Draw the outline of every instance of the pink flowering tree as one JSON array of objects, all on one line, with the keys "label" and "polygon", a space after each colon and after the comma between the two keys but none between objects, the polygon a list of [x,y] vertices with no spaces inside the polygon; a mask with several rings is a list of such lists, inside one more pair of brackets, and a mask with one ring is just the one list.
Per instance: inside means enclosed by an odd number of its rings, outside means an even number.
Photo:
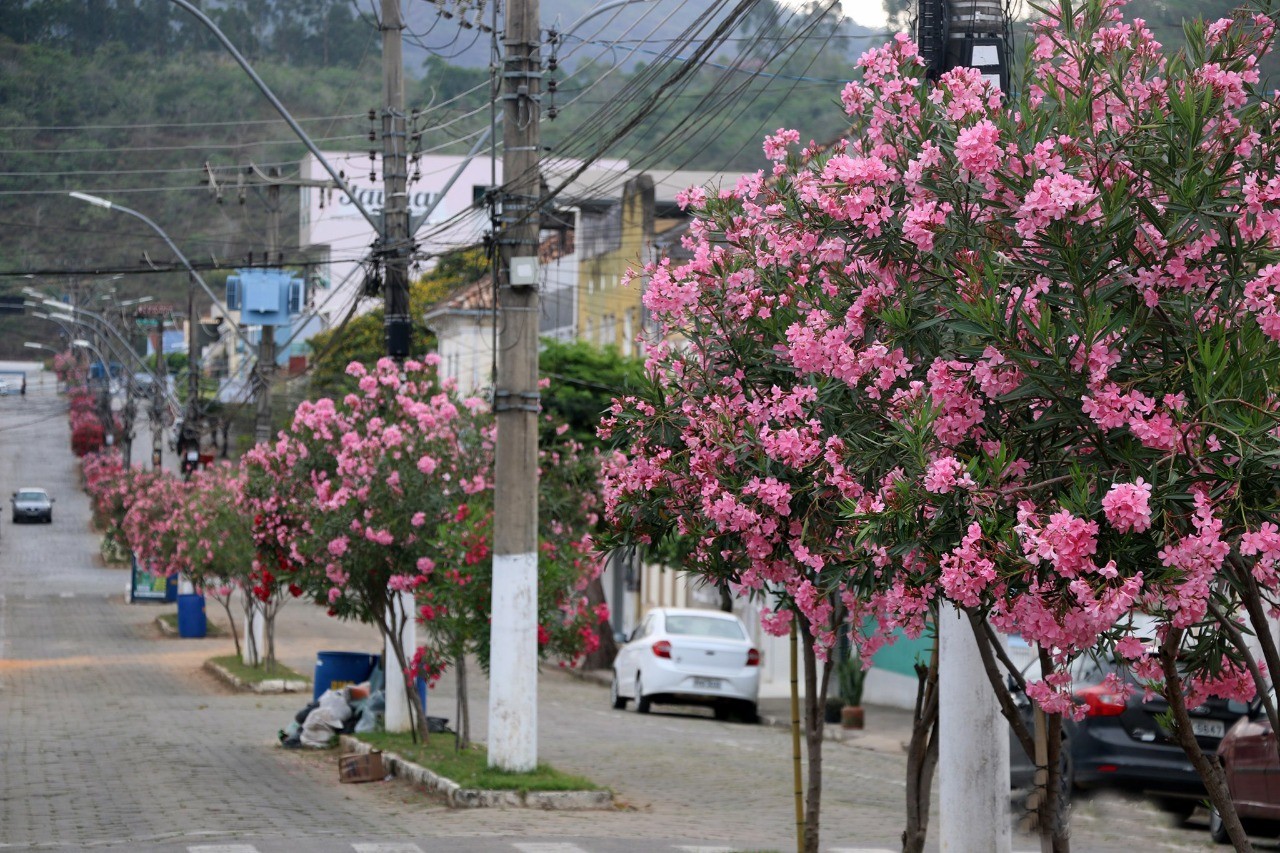
[{"label": "pink flowering tree", "polygon": [[121,524],[128,547],[145,571],[159,577],[175,575],[182,570],[183,564],[178,552],[178,540],[181,529],[180,516],[174,511],[185,504],[191,487],[179,477],[169,472],[160,471],[145,480],[146,487],[135,494]]},{"label": "pink flowering tree", "polygon": [[[388,661],[387,673],[400,672],[411,701],[416,733],[426,737],[425,714],[414,687],[413,650],[402,648],[403,619],[416,617],[391,606],[391,592],[414,592],[430,578],[437,562],[431,539],[437,528],[456,512],[459,503],[489,487],[490,438],[485,431],[480,400],[457,403],[437,384],[433,363],[407,361],[402,368],[385,359],[370,372],[356,362],[349,368],[360,389],[339,401],[324,399],[299,405],[291,428],[272,446],[256,448],[244,458],[250,476],[246,495],[254,516],[259,553],[273,558],[280,577],[293,583],[337,617],[375,625],[397,658],[395,670]],[[424,675],[438,678],[439,669],[429,669]]]},{"label": "pink flowering tree", "polygon": [[[249,480],[246,490],[260,553],[275,553],[283,577],[328,607],[331,615],[374,624],[393,651],[413,706],[417,734],[426,737],[425,717],[412,682],[418,676],[432,683],[450,666],[464,667],[467,654],[475,653],[486,666],[490,596],[493,420],[486,404],[475,397],[457,401],[450,382],[439,383],[435,368],[437,357],[398,365],[385,359],[370,371],[356,362],[348,368],[359,389],[338,401],[324,399],[299,405],[292,427],[271,447],[259,447],[246,456]],[[575,519],[586,515],[580,511],[546,519],[553,532],[544,539],[539,588],[545,651],[570,657],[589,647],[599,615],[585,604],[585,587],[596,564],[586,557],[591,546]],[[425,629],[428,643],[419,651],[401,647],[404,618],[416,618]],[[412,592],[416,611],[404,614],[389,605],[392,592]],[[579,470],[559,456],[557,471]]]},{"label": "pink flowering tree", "polygon": [[[1140,21],[1124,22],[1115,3],[1092,0],[1067,14],[1051,9],[1040,23],[1021,98],[1008,104],[973,71],[957,69],[928,85],[913,45],[904,38],[866,55],[842,97],[853,127],[847,142],[795,151],[800,135],[782,130],[764,146],[776,167],[714,197],[692,191],[691,261],[652,267],[646,301],[666,336],[689,344],[657,346],[649,359],[650,386],[618,404],[603,428],[619,437],[630,458],[610,479],[609,514],[623,538],[648,545],[673,535],[685,539],[693,570],[744,590],[781,595],[823,655],[842,603],[867,660],[892,628],[919,635],[939,605],[965,610],[988,660],[991,684],[1024,747],[1033,747],[1007,690],[995,630],[1022,635],[1040,650],[1041,675],[1021,687],[1049,713],[1049,788],[1040,812],[1057,851],[1068,847],[1055,800],[1061,714],[1082,715],[1068,665],[1082,654],[1116,654],[1171,706],[1174,737],[1198,768],[1237,845],[1245,845],[1216,762],[1192,736],[1186,708],[1211,697],[1250,700],[1279,662],[1264,620],[1275,601],[1280,538],[1275,525],[1279,274],[1275,265],[1280,226],[1275,111],[1252,87],[1273,30],[1269,18],[1249,13],[1192,28],[1188,54],[1169,61]],[[1157,619],[1150,635],[1131,629],[1137,612]],[[811,742],[810,841],[817,834]]]},{"label": "pink flowering tree", "polygon": [[[603,567],[590,532],[596,527],[600,490],[599,454],[589,452],[569,434],[566,425],[545,414],[540,438],[538,616],[537,636],[540,656],[557,659],[561,666],[573,666],[598,648],[600,625],[609,619],[606,605],[591,605],[588,589]],[[417,589],[419,621],[429,641],[419,650],[416,670],[437,675],[446,667],[454,667],[457,679],[458,746],[464,749],[470,738],[466,658],[474,653],[482,669],[488,673],[492,590],[492,553],[493,499],[489,488],[460,503],[453,515],[438,525],[432,538],[434,565]]]},{"label": "pink flowering tree", "polygon": [[[256,556],[251,517],[243,505],[244,473],[226,463],[193,472],[183,503],[175,507],[175,558],[184,574],[200,592],[223,607],[235,644],[237,658],[243,654],[232,608],[237,592],[250,619],[254,608],[262,608],[261,598],[255,592],[254,564]],[[252,652],[248,658],[269,667],[274,661],[274,608],[268,621],[273,629],[263,631],[265,649]],[[254,643],[254,632],[249,632],[249,641]],[[277,591],[277,598],[284,600],[282,591]]]}]

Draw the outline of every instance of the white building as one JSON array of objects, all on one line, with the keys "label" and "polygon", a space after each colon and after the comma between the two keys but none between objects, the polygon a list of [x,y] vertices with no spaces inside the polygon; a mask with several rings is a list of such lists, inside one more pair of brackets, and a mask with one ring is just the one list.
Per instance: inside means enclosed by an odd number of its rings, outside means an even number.
[{"label": "white building", "polygon": [[[320,283],[313,302],[328,327],[340,321],[355,303],[357,313],[379,306],[380,300],[362,299],[377,233],[346,193],[333,189],[302,187],[300,201],[299,246],[316,260]],[[482,202],[486,188],[502,181],[502,163],[485,157],[422,155],[409,168],[408,196],[412,223],[422,223],[414,235],[418,243],[418,255],[428,267],[433,257],[449,250],[478,243],[489,226],[489,215]],[[343,177],[360,204],[376,219],[384,209],[381,161],[371,162],[368,152],[325,152],[325,158]],[[332,183],[328,171],[311,153],[300,164],[301,178]]]}]

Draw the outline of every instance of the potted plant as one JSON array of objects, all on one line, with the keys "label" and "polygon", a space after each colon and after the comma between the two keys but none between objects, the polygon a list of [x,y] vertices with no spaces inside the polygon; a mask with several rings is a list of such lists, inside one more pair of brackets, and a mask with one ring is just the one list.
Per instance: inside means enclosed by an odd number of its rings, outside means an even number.
[{"label": "potted plant", "polygon": [[836,666],[838,694],[843,704],[840,714],[840,721],[843,728],[850,729],[862,729],[864,724],[864,713],[861,704],[866,674],[856,647],[849,646]]}]

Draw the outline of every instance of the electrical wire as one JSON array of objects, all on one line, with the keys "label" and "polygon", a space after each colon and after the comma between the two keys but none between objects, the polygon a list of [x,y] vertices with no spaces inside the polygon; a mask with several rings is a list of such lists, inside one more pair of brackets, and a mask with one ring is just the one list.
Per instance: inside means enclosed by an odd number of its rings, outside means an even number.
[{"label": "electrical wire", "polygon": [[[668,91],[678,87],[699,67],[699,63],[719,45],[718,39],[740,21],[759,0],[741,0],[728,16],[722,19],[710,37],[704,40],[697,48],[692,59],[682,63],[651,92],[644,92],[649,81],[664,73],[676,61],[668,59],[643,72],[628,82],[627,88],[643,92],[643,101],[629,116],[622,113],[621,108],[602,111],[584,123],[603,135],[603,142],[593,137],[593,133],[585,130],[576,135],[577,143],[558,153],[574,158],[579,150],[588,156],[580,157],[586,162],[592,162],[609,150],[613,143],[621,139],[661,105]],[[699,34],[707,22],[701,19],[686,29],[686,33]],[[553,192],[553,197],[565,188],[578,175],[572,175]],[[623,95],[617,98],[619,104],[625,104],[630,100]],[[587,169],[585,165],[578,170],[578,174]]]},{"label": "electrical wire", "polygon": [[[132,124],[124,125],[75,125],[41,126],[20,125],[0,126],[0,131],[41,133],[54,132],[82,132],[92,130],[131,130],[154,129],[197,129],[219,127],[239,127],[247,125],[279,124],[284,120],[278,118],[254,120],[250,119],[233,121],[215,122]],[[351,114],[332,116],[295,117],[295,121],[300,123],[353,119],[363,118],[364,114]]]},{"label": "electrical wire", "polygon": [[[673,132],[646,146],[646,156],[653,162],[660,162],[674,145],[684,145],[688,138],[716,125],[721,129],[730,122],[738,121],[768,90],[768,84],[777,78],[767,78],[765,84],[759,87],[749,101],[743,103],[744,94],[756,78],[741,79],[735,87],[729,81],[732,72],[726,71],[716,85],[711,86],[699,105],[690,112],[697,124],[691,129],[687,122],[682,122],[678,132]],[[807,24],[795,33],[760,66],[765,67],[805,40],[809,32],[821,24],[830,10],[837,4],[833,0],[817,14],[810,15]],[[720,136],[719,131],[707,133],[709,140],[704,146],[686,157],[686,164]],[[747,141],[737,151],[759,138],[755,132],[746,137]],[[826,45],[825,41],[810,61],[809,68]]]}]

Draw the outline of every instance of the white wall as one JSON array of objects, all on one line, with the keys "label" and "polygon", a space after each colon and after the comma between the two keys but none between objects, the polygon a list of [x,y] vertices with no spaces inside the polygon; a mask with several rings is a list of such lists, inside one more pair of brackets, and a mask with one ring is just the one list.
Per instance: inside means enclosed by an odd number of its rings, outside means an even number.
[{"label": "white wall", "polygon": [[[343,317],[363,285],[363,273],[357,268],[369,255],[376,233],[347,195],[337,191],[305,187],[301,189],[299,236],[301,246],[328,245],[331,262],[319,271],[339,292],[325,304],[324,312],[333,321]],[[469,211],[475,187],[488,187],[492,180],[490,159],[478,157],[469,162],[416,236],[420,253],[437,254],[449,249],[478,243],[488,226],[488,214],[481,210]],[[325,152],[325,157],[344,177],[362,205],[375,217],[381,212],[383,190],[380,158],[375,168],[376,180],[370,181],[371,162],[367,152]],[[415,218],[423,213],[466,158],[461,156],[421,155],[419,179],[408,184],[410,211]],[[301,177],[318,181],[331,181],[328,173],[314,155],[308,154],[300,163]],[[498,183],[503,179],[501,161],[496,164]],[[366,310],[378,306],[377,300],[365,300]],[[317,293],[317,305],[329,294]]]}]

